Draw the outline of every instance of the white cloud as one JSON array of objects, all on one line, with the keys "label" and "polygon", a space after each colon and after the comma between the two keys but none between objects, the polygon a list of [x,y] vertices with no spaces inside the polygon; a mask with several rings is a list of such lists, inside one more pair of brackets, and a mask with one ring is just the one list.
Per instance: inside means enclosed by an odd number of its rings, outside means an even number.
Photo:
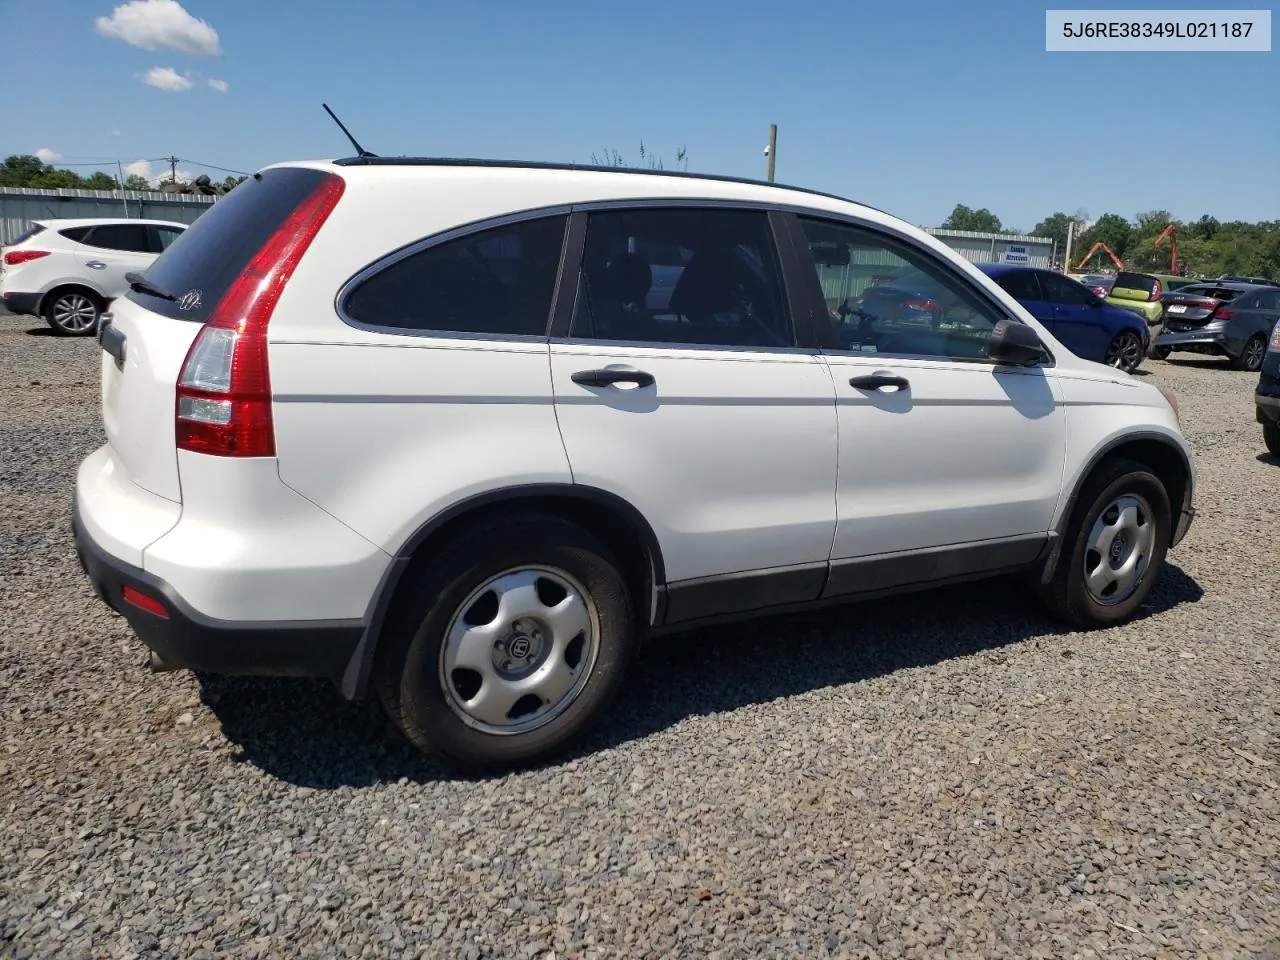
[{"label": "white cloud", "polygon": [[171,67],[153,67],[143,76],[143,82],[159,89],[170,92],[182,92],[190,89],[193,85],[191,80],[179,74]]},{"label": "white cloud", "polygon": [[56,151],[50,148],[42,147],[35,151],[35,156],[44,163],[49,164],[61,159],[61,155]]},{"label": "white cloud", "polygon": [[164,49],[193,55],[220,56],[222,52],[217,32],[205,21],[197,19],[187,12],[177,0],[132,0],[115,8],[111,16],[95,18],[96,31],[104,37],[120,39],[129,44],[148,50]]},{"label": "white cloud", "polygon": [[117,137],[121,136],[121,130],[117,128],[113,128],[111,132],[113,137]]},{"label": "white cloud", "polygon": [[[158,186],[161,181],[169,179],[171,170],[167,164],[162,164],[154,170],[150,161],[142,160],[123,165],[126,177],[136,174],[143,177],[153,186]],[[194,178],[195,174],[188,170],[180,168],[176,170],[177,178],[181,182],[191,182]]]},{"label": "white cloud", "polygon": [[218,92],[225,93],[229,91],[229,85],[227,81],[215,78],[209,78],[207,82],[209,87]]}]

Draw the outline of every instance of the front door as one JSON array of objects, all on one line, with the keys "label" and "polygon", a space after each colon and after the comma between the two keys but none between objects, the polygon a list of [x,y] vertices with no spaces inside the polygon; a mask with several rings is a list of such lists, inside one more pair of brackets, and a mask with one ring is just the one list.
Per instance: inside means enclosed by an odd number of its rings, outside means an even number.
[{"label": "front door", "polygon": [[[981,295],[972,282],[928,252],[874,228],[799,217],[798,246],[807,247],[826,302],[851,303],[850,316],[833,322],[835,347],[823,351],[836,387],[840,442],[837,517],[829,595],[867,591],[956,575],[974,574],[1030,562],[1043,547],[1059,497],[1065,450],[1065,420],[1057,382],[1049,369],[1003,367],[986,359],[986,342],[995,323],[1004,318],[995,302]],[[877,313],[885,298],[872,292],[876,286],[892,287],[934,307],[929,325],[901,322]]]},{"label": "front door", "polygon": [[716,207],[637,207],[588,212],[580,269],[564,275],[578,284],[568,335],[551,338],[551,365],[556,411],[575,482],[614,493],[638,509],[652,526],[665,560],[669,622],[816,599],[822,588],[835,527],[836,417],[831,379],[815,348],[798,348],[769,217],[764,212]]}]

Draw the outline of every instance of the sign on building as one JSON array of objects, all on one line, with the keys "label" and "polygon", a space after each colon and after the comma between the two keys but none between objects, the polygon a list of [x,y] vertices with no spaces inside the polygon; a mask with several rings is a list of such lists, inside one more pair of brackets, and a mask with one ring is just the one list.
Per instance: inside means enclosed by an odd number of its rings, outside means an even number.
[{"label": "sign on building", "polygon": [[1008,243],[1003,254],[1002,261],[1006,263],[1026,265],[1030,263],[1031,259],[1027,246],[1024,244],[1018,244]]}]

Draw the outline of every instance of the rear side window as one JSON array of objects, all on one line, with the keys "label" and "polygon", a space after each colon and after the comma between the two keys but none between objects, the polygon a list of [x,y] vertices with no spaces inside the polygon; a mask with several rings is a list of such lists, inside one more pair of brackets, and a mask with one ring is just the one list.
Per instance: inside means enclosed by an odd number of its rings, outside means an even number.
[{"label": "rear side window", "polygon": [[31,227],[20,233],[11,241],[10,246],[14,246],[23,242],[31,238],[44,231],[45,227],[39,224],[33,224]]},{"label": "rear side window", "polygon": [[89,232],[91,227],[85,226],[69,228],[59,231],[60,235],[67,239],[77,242],[83,242],[85,237]]},{"label": "rear side window", "polygon": [[80,242],[93,247],[130,252],[149,252],[150,244],[146,225],[138,224],[108,224],[92,228]]},{"label": "rear side window", "polygon": [[148,282],[180,299],[178,303],[135,290],[127,296],[152,311],[170,318],[205,323],[238,275],[288,217],[325,178],[324,171],[302,168],[283,167],[265,171],[246,180],[205,212],[167,247],[145,272]]},{"label": "rear side window", "polygon": [[1020,270],[1006,273],[995,278],[998,285],[1018,301],[1037,301],[1042,299],[1039,287],[1035,275],[1030,271]]},{"label": "rear side window", "polygon": [[158,243],[152,247],[157,252],[163,252],[184,232],[178,228],[165,226],[155,226],[153,228],[155,237]]},{"label": "rear side window", "polygon": [[346,298],[344,308],[347,318],[364,325],[446,333],[546,336],[567,217],[559,215],[527,220],[473,233],[426,247],[399,260],[360,283]]}]

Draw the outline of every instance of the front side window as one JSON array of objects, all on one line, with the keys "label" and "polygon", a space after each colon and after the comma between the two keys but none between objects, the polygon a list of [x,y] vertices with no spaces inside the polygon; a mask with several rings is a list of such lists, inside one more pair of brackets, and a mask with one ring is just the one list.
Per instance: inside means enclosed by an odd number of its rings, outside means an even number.
[{"label": "front side window", "polygon": [[394,263],[362,282],[347,298],[344,309],[351,320],[372,326],[447,333],[545,336],[561,254],[566,217],[559,215],[522,221],[477,232],[429,246]]},{"label": "front side window", "polygon": [[127,252],[149,252],[150,248],[146,226],[139,224],[110,224],[94,227],[81,242],[94,247]]},{"label": "front side window", "polygon": [[795,343],[767,218],[762,212],[715,209],[645,209],[598,212],[589,217],[571,332],[573,337],[616,341],[672,343],[750,348],[789,347]]},{"label": "front side window", "polygon": [[926,254],[872,230],[803,216],[801,222],[834,332],[834,342],[841,350],[969,360],[986,358],[990,332],[1003,317],[969,283]]}]

